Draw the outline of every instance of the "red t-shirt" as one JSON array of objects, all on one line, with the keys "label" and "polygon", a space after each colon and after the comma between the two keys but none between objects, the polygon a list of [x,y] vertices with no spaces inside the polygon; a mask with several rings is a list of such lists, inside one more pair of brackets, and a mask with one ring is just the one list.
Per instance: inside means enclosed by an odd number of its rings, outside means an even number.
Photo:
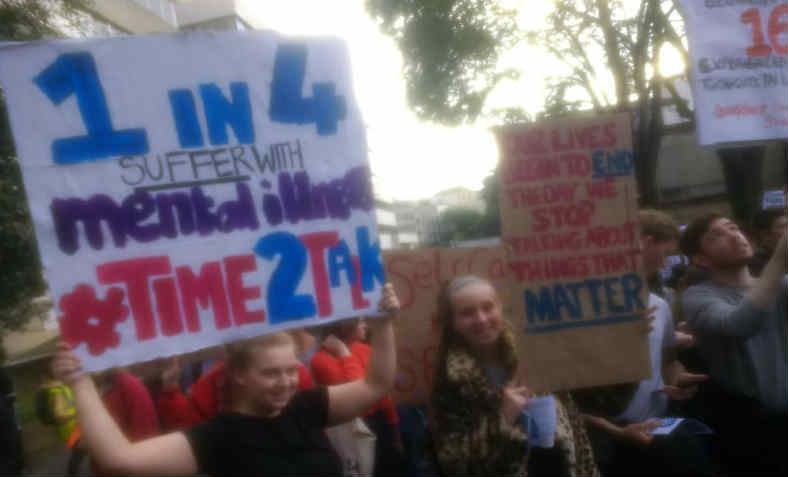
[{"label": "red t-shirt", "polygon": [[[119,370],[115,372],[114,379],[111,389],[103,397],[103,401],[108,411],[126,437],[132,442],[138,441],[158,435],[160,431],[158,416],[151,396],[146,386],[136,377],[127,371]],[[94,473],[100,475],[110,475],[110,473],[101,468],[95,461],[92,465]]]},{"label": "red t-shirt", "polygon": [[185,394],[179,389],[173,390],[165,390],[160,393],[156,401],[156,407],[162,422],[162,426],[166,431],[177,430],[185,430],[202,421],[202,417]]},{"label": "red t-shirt", "polygon": [[104,404],[126,437],[133,442],[158,435],[160,431],[159,423],[154,403],[148,390],[141,380],[125,370],[118,370],[115,374],[112,388],[103,398]]}]

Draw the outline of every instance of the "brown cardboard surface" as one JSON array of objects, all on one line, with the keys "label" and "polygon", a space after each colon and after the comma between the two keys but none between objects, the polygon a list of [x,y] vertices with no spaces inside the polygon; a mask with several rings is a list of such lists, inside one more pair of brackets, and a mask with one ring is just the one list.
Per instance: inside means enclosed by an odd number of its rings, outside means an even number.
[{"label": "brown cardboard surface", "polygon": [[636,197],[629,117],[625,113],[506,127],[497,131],[501,162],[501,209],[503,242],[507,245],[513,290],[511,319],[517,334],[522,376],[532,391],[544,392],[641,380],[650,375],[647,337],[642,322],[648,301],[645,278],[640,261]]}]

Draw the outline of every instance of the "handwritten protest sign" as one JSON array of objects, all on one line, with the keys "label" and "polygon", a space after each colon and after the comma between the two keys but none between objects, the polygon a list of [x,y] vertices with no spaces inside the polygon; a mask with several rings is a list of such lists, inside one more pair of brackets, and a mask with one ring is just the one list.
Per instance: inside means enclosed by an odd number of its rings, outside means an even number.
[{"label": "handwritten protest sign", "polygon": [[541,392],[634,381],[649,377],[648,341],[641,322],[647,302],[647,292],[640,262],[630,122],[625,114],[541,123],[530,126],[508,126],[497,131],[500,155],[502,237],[509,248],[509,264],[513,282],[512,314],[525,381],[533,392]]},{"label": "handwritten protest sign", "polygon": [[383,253],[387,277],[397,290],[402,306],[401,316],[395,321],[398,352],[398,376],[392,395],[397,404],[417,405],[426,403],[434,371],[441,330],[437,318],[437,298],[441,284],[457,276],[472,274],[489,279],[496,287],[504,305],[504,311],[509,312],[509,274],[506,264],[506,256],[503,247],[475,247],[473,248],[429,249],[411,251],[403,250],[387,251]]},{"label": "handwritten protest sign", "polygon": [[771,208],[786,207],[786,193],[782,190],[767,190],[769,191],[764,191],[762,201],[762,208],[764,209]]},{"label": "handwritten protest sign", "polygon": [[692,61],[691,70],[700,145],[741,141],[784,139],[788,136],[788,7],[785,0],[741,1],[718,0],[680,0],[678,4],[685,19]]},{"label": "handwritten protest sign", "polygon": [[289,39],[270,32],[254,31],[239,33],[198,32],[180,35],[34,43],[0,48],[0,82],[4,89],[41,255],[63,338],[75,344],[89,371],[169,354],[182,353],[271,331],[314,325],[375,310],[384,276],[373,211],[373,201],[363,125],[353,95],[346,47],[337,39]]}]

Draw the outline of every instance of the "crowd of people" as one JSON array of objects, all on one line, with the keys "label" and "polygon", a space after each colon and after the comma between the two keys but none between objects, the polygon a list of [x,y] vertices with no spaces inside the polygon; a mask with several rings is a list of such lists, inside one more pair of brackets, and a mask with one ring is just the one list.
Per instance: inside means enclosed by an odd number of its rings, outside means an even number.
[{"label": "crowd of people", "polygon": [[[375,434],[374,475],[785,475],[786,469],[787,342],[788,258],[785,209],[762,211],[755,219],[751,241],[734,221],[718,214],[707,214],[691,222],[682,233],[668,214],[652,210],[640,211],[642,263],[649,278],[649,308],[643,321],[651,362],[651,377],[643,381],[536,396],[518,378],[514,338],[496,290],[485,278],[463,275],[444,284],[437,301],[440,342],[430,397],[423,408],[396,407],[389,394],[396,376],[396,346],[392,322],[400,307],[393,286],[386,284],[380,304],[383,318],[346,320],[318,329],[276,333],[226,345],[224,358],[195,368],[176,357],[159,360],[147,384],[126,369],[114,369],[91,377],[81,371],[81,363],[65,342],[60,345],[43,388],[50,391],[56,433],[74,452],[68,472],[73,474],[86,455],[95,474],[349,475],[324,429],[359,418]],[[667,257],[680,250],[690,264],[677,266],[667,283],[659,278]],[[684,419],[668,433],[655,433],[667,420]]]}]

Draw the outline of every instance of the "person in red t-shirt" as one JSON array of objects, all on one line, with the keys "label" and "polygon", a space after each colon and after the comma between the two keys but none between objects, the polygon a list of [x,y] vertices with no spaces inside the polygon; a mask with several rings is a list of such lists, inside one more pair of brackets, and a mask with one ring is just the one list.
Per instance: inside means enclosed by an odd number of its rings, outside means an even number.
[{"label": "person in red t-shirt", "polygon": [[123,368],[115,368],[104,375],[102,399],[105,405],[112,416],[128,439],[133,442],[158,435],[160,431],[159,421],[151,395],[147,388],[141,380]]},{"label": "person in red t-shirt", "polygon": [[[113,368],[99,374],[96,379],[103,403],[122,432],[131,443],[159,435],[160,431],[159,421],[154,403],[149,390],[141,380],[123,368]],[[103,469],[94,463],[93,472],[99,475],[110,475]]]},{"label": "person in red t-shirt", "polygon": [[[365,343],[368,328],[364,319],[349,319],[330,327],[321,347],[314,355],[311,361],[312,375],[318,385],[334,385],[357,380],[364,377],[371,352],[370,346]],[[370,409],[364,418],[367,425],[377,435],[375,463],[375,477],[389,475],[402,475],[407,472],[406,462],[399,432],[398,417],[391,396],[387,394]]]},{"label": "person in red t-shirt", "polygon": [[176,356],[163,361],[160,372],[160,390],[156,399],[156,405],[164,430],[185,430],[202,421],[202,417],[189,399],[180,389],[181,366],[180,359]]}]

